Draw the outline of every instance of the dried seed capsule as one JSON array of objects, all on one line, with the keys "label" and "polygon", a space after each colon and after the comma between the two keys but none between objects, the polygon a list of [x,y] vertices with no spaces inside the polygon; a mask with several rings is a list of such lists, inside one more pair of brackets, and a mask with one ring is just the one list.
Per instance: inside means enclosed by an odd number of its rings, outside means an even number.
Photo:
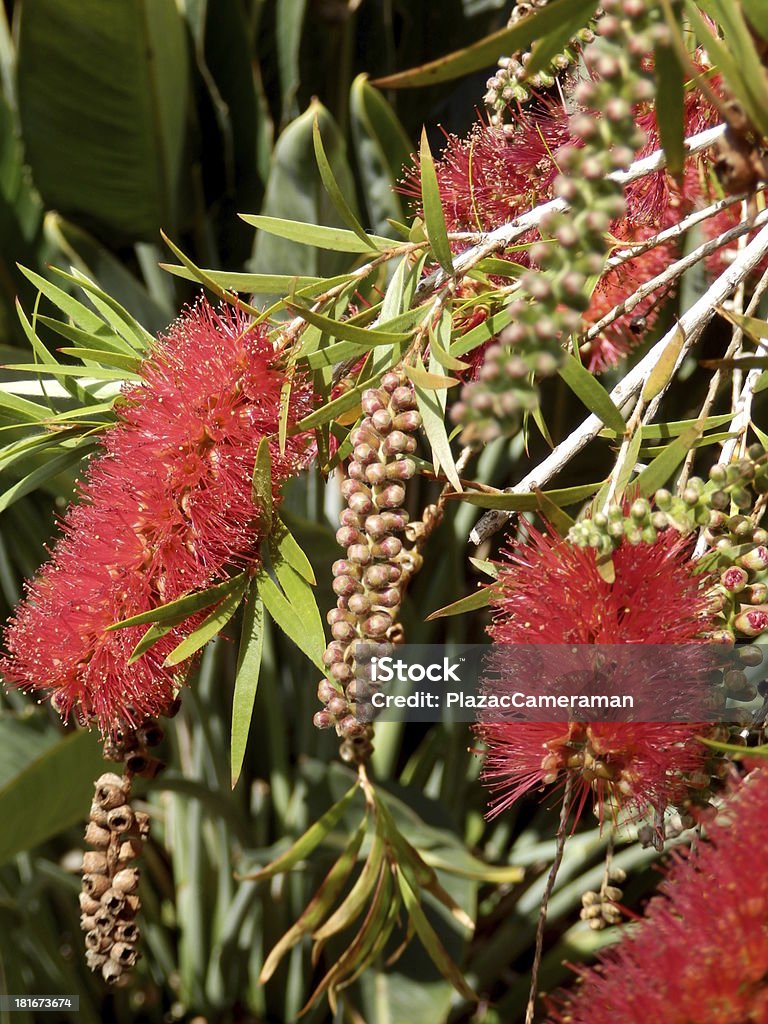
[{"label": "dried seed capsule", "polygon": [[118,921],[114,930],[114,938],[118,941],[134,944],[138,942],[140,938],[140,930],[137,924],[132,921]]},{"label": "dried seed capsule", "polygon": [[86,965],[93,971],[98,969],[106,962],[107,958],[105,954],[98,954],[95,950],[87,949],[86,952]]},{"label": "dried seed capsule", "polygon": [[116,873],[113,880],[113,887],[124,895],[135,893],[138,887],[139,876],[139,872],[137,868],[124,869]]},{"label": "dried seed capsule", "polygon": [[135,947],[125,942],[116,942],[112,947],[110,951],[110,957],[117,963],[125,967],[129,968],[134,966],[138,958],[138,954]]},{"label": "dried seed capsule", "polygon": [[83,860],[82,869],[85,874],[104,875],[107,873],[107,857],[103,852],[91,851],[86,851],[83,855]]},{"label": "dried seed capsule", "polygon": [[80,908],[84,915],[92,916],[94,914],[100,909],[100,902],[87,892],[83,891],[79,894],[79,902]]},{"label": "dried seed capsule", "polygon": [[111,836],[111,832],[92,821],[87,825],[84,837],[85,841],[91,846],[97,849],[106,849],[109,844]]},{"label": "dried seed capsule", "polygon": [[85,944],[88,949],[97,953],[108,952],[112,941],[110,936],[98,929],[94,929],[85,934]]},{"label": "dried seed capsule", "polygon": [[105,891],[101,897],[101,907],[116,916],[123,908],[125,901],[125,894],[114,888],[110,887]]},{"label": "dried seed capsule", "polygon": [[113,808],[108,812],[107,819],[107,825],[110,830],[114,832],[127,832],[132,828],[134,821],[134,814],[129,804],[124,804]]},{"label": "dried seed capsule", "polygon": [[99,899],[110,887],[110,883],[107,877],[101,874],[97,875],[87,874],[83,876],[82,883],[84,892],[95,899]]},{"label": "dried seed capsule", "polygon": [[123,778],[113,773],[105,773],[96,780],[94,802],[101,808],[108,810],[125,803],[127,790]]},{"label": "dried seed capsule", "polygon": [[107,959],[104,963],[101,969],[104,981],[113,985],[118,983],[123,978],[123,967],[111,959]]}]

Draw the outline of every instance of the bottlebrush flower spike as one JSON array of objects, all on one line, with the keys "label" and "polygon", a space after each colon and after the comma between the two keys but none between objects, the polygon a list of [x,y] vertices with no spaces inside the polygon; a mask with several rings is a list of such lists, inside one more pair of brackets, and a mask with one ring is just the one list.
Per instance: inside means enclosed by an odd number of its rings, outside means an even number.
[{"label": "bottlebrush flower spike", "polygon": [[[8,653],[0,664],[5,680],[47,694],[65,717],[75,708],[84,722],[95,717],[103,733],[112,733],[122,723],[137,725],[146,717],[164,712],[190,665],[164,666],[166,655],[206,617],[202,612],[175,628],[130,667],[127,660],[147,627],[139,626],[106,633],[109,625],[210,585],[257,563],[263,528],[260,511],[252,501],[252,476],[259,440],[277,433],[283,375],[264,325],[252,325],[243,313],[226,306],[215,311],[204,299],[178,319],[148,354],[140,369],[142,384],[126,386],[116,409],[118,423],[102,436],[103,452],[91,462],[80,490],[81,503],[71,506],[63,519],[63,535],[50,560],[31,584],[6,633]],[[308,460],[307,435],[288,438],[284,454],[271,444],[274,492]],[[297,379],[292,390],[289,422],[294,422],[311,409],[309,386]]]},{"label": "bottlebrush flower spike", "polygon": [[599,967],[580,971],[581,981],[572,996],[558,999],[559,1008],[550,1012],[549,1024],[643,1024],[650,1019],[670,1024],[764,1024],[768,1019],[768,931],[768,874],[765,870],[765,851],[768,840],[768,771],[760,769],[744,780],[708,832],[707,839],[694,850],[675,851],[672,866],[658,896],[649,903],[643,920],[616,946],[601,955]]},{"label": "bottlebrush flower spike", "polygon": [[[712,621],[703,576],[696,576],[689,555],[689,542],[668,530],[653,544],[624,542],[613,555],[615,581],[607,582],[598,571],[596,553],[530,528],[531,541],[516,546],[500,569],[494,621],[489,631],[497,644],[688,644],[702,640]],[[477,730],[488,747],[483,778],[493,793],[490,815],[501,813],[528,791],[572,777],[572,801],[577,817],[592,792],[602,818],[604,799],[610,795],[617,807],[643,812],[649,805],[659,810],[688,794],[691,773],[703,773],[708,753],[696,738],[704,727],[693,723],[638,722],[483,722]]]}]

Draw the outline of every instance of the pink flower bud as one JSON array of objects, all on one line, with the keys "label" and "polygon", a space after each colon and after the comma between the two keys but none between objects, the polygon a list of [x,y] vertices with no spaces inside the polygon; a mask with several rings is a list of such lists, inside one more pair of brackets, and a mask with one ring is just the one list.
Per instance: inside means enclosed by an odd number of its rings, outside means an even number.
[{"label": "pink flower bud", "polygon": [[392,393],[391,404],[393,409],[398,413],[416,409],[416,400],[415,393],[412,387],[404,386],[400,386]]},{"label": "pink flower bud", "polygon": [[414,476],[416,467],[412,459],[405,457],[390,463],[386,466],[386,478],[392,480],[399,480],[406,481],[410,479]]},{"label": "pink flower bud", "polygon": [[405,374],[401,371],[389,371],[383,375],[381,382],[382,388],[391,393],[404,383],[406,379]]},{"label": "pink flower bud", "polygon": [[332,715],[327,710],[317,711],[313,717],[313,723],[316,728],[323,730],[330,728],[334,725],[334,720]]},{"label": "pink flower bud", "polygon": [[375,507],[372,499],[369,494],[361,492],[351,494],[348,500],[348,504],[351,509],[361,516],[365,516],[371,513]]},{"label": "pink flower bud", "polygon": [[341,546],[347,548],[353,545],[363,544],[365,541],[365,536],[357,529],[350,527],[342,527],[337,531],[336,536],[337,543]]},{"label": "pink flower bud", "polygon": [[331,633],[334,639],[343,642],[350,642],[357,634],[355,628],[350,623],[343,621],[337,621],[331,625]]},{"label": "pink flower bud", "polygon": [[390,536],[373,545],[372,550],[372,554],[376,557],[391,559],[397,557],[402,549],[402,542],[396,537]]},{"label": "pink flower bud", "polygon": [[385,408],[389,401],[389,394],[385,391],[377,389],[369,389],[363,393],[361,403],[363,411],[366,415],[372,416],[376,412]]},{"label": "pink flower bud", "polygon": [[368,483],[372,485],[381,485],[387,477],[387,468],[384,464],[376,462],[370,465],[366,468],[365,477]]},{"label": "pink flower bud", "polygon": [[382,489],[377,496],[377,501],[380,508],[394,508],[400,506],[405,499],[405,489],[403,485],[399,483],[392,483]]},{"label": "pink flower bud", "polygon": [[387,409],[383,409],[374,413],[371,418],[373,427],[381,434],[387,434],[392,428],[392,417],[390,413]]},{"label": "pink flower bud", "polygon": [[749,637],[757,637],[768,629],[768,612],[761,608],[742,610],[742,611],[734,620],[734,626],[736,630]]},{"label": "pink flower bud", "polygon": [[748,581],[748,574],[744,569],[734,566],[723,571],[720,578],[723,586],[732,593],[736,593],[743,591]]},{"label": "pink flower bud", "polygon": [[407,433],[411,433],[421,427],[422,423],[422,418],[420,413],[416,410],[409,410],[399,413],[394,419],[393,426],[397,429]]},{"label": "pink flower bud", "polygon": [[362,566],[368,565],[371,561],[372,557],[370,550],[367,544],[353,544],[348,547],[347,554],[349,560]]},{"label": "pink flower bud", "polygon": [[756,571],[760,571],[768,568],[768,546],[759,545],[739,558],[738,564],[748,570]]},{"label": "pink flower bud", "polygon": [[384,637],[389,629],[392,625],[393,621],[390,615],[385,612],[376,612],[363,622],[362,630],[368,636],[374,638]]}]

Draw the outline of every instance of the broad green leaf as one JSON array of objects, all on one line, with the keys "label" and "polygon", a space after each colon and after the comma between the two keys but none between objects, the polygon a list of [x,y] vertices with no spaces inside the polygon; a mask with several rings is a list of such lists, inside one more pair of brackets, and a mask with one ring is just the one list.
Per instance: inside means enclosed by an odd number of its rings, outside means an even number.
[{"label": "broad green leaf", "polygon": [[599,0],[572,0],[567,11],[563,11],[561,20],[558,26],[549,30],[545,36],[538,38],[533,47],[530,61],[526,66],[526,76],[529,77],[549,67],[553,59],[565,49],[571,39],[583,28],[589,24],[598,6]]},{"label": "broad green leaf", "polygon": [[423,212],[428,237],[433,254],[442,267],[449,275],[453,275],[453,259],[448,239],[445,219],[436,172],[427,136],[426,129],[422,129],[419,160]]},{"label": "broad green leaf", "polygon": [[83,820],[92,797],[94,780],[110,767],[103,761],[100,741],[96,733],[78,730],[48,748],[11,778],[6,780],[0,789],[0,820],[4,821],[0,835],[0,864],[5,863],[20,852],[32,849],[63,830]]},{"label": "broad green leaf", "polygon": [[357,779],[344,796],[307,829],[292,845],[288,850],[264,868],[252,874],[236,876],[241,880],[264,880],[288,871],[307,858],[338,825],[353,801],[359,790]]},{"label": "broad green leaf", "polygon": [[[498,31],[465,48],[456,51],[422,66],[375,80],[373,84],[381,88],[403,88],[436,84],[491,67],[501,55],[528,49],[535,40],[545,40],[553,33],[558,32],[563,22],[573,11],[574,0],[554,0],[545,7],[533,12],[510,27]],[[598,0],[589,5],[594,12],[598,5]],[[589,21],[589,13],[584,22]]]},{"label": "broad green leaf", "polygon": [[682,173],[685,159],[684,132],[684,75],[680,60],[672,45],[657,45],[654,52],[655,56],[654,68],[659,100],[654,106],[659,135],[669,173],[676,177]]},{"label": "broad green leaf", "polygon": [[258,685],[263,651],[264,631],[264,618],[263,605],[253,584],[245,600],[233,698],[230,749],[231,786],[234,790],[241,773],[251,723],[253,707]]},{"label": "broad green leaf", "polygon": [[370,224],[376,231],[389,233],[391,220],[404,220],[403,204],[396,187],[411,156],[412,145],[395,113],[382,94],[370,85],[365,75],[361,74],[353,81],[350,92],[350,115],[352,135]]},{"label": "broad green leaf", "polygon": [[340,218],[354,233],[364,243],[375,253],[377,247],[370,241],[366,233],[344,195],[335,177],[324,148],[319,122],[319,118],[316,114],[313,124],[313,142],[315,155],[322,182]]},{"label": "broad green leaf", "polygon": [[177,665],[188,659],[212,639],[219,634],[234,615],[243,599],[247,588],[247,580],[244,575],[237,578],[241,581],[228,592],[224,598],[195,630],[175,647],[166,658],[164,664],[169,667]]},{"label": "broad green leaf", "polygon": [[263,534],[267,535],[272,531],[273,517],[272,468],[269,441],[266,437],[259,441],[252,479],[252,496],[254,504],[258,507],[263,518]]},{"label": "broad green leaf", "polygon": [[494,596],[494,588],[489,585],[480,588],[475,592],[461,599],[443,607],[433,612],[426,617],[426,621],[476,611],[489,605]]},{"label": "broad green leaf", "polygon": [[604,424],[619,432],[623,433],[625,426],[624,419],[605,389],[588,370],[584,368],[574,356],[569,353],[563,353],[564,362],[558,371],[559,375],[588,409],[600,418]]},{"label": "broad green leaf", "polygon": [[[345,139],[328,110],[316,101],[282,131],[273,150],[265,197],[258,217],[244,216],[245,221],[261,229],[256,234],[252,258],[247,269],[259,273],[328,277],[346,272],[350,266],[349,252],[370,252],[370,242],[365,245],[355,233],[344,229],[344,224],[323,187],[314,154],[313,121],[318,118],[328,161],[340,190],[355,213],[355,182],[347,160]],[[342,239],[351,236],[355,243],[351,249]],[[391,247],[391,241],[387,240],[386,247]]]},{"label": "broad green leaf", "polygon": [[[241,214],[241,219],[261,231],[288,240],[308,246],[313,246],[341,253],[370,253],[371,247],[363,242],[353,231],[341,228],[337,228],[263,215],[253,215]],[[379,252],[391,249],[396,245],[392,239],[367,234],[367,239],[373,239]]]},{"label": "broad green leaf", "polygon": [[26,153],[36,184],[48,206],[81,220],[94,221],[117,238],[154,240],[160,227],[173,227],[188,165],[184,158],[189,82],[189,69],[184,25],[174,0],[129,0],[107,5],[98,0],[38,0],[25,6],[18,39],[18,88],[19,110]]},{"label": "broad green leaf", "polygon": [[247,578],[245,572],[204,590],[189,594],[168,603],[130,617],[108,627],[108,631],[130,627],[143,624],[156,623],[171,625],[177,625],[193,614],[220,602],[232,592],[242,587]]},{"label": "broad green leaf", "polygon": [[693,443],[699,436],[701,432],[701,424],[696,423],[681,434],[674,440],[640,473],[635,482],[641,497],[649,497],[658,489],[665,485],[679,465],[683,462]]},{"label": "broad green leaf", "polygon": [[[493,494],[466,491],[462,494],[453,497],[477,507],[511,512],[536,511],[539,507],[539,500],[536,494],[528,493],[519,494],[504,492]],[[590,498],[600,487],[600,482],[562,489],[540,492],[560,507],[567,507]]]},{"label": "broad green leaf", "polygon": [[[262,571],[257,577],[258,592],[268,613],[273,620],[288,637],[313,663],[324,674],[325,668],[322,662],[322,646],[319,644],[317,634],[308,633],[307,625],[296,608],[266,572]],[[297,579],[306,585],[300,576],[287,566]],[[285,571],[284,576],[289,576]]]}]

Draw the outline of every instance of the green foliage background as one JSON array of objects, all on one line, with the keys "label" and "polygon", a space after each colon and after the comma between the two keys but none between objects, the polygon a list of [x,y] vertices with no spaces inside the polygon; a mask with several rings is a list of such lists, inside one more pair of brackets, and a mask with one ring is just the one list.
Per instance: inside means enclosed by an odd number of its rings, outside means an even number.
[{"label": "green foliage background", "polygon": [[[484,74],[424,89],[380,94],[365,81],[437,58],[503,26],[508,13],[496,0],[361,0],[16,0],[0,18],[0,353],[3,363],[26,362],[28,342],[14,308],[17,295],[28,315],[39,288],[17,263],[73,294],[77,283],[54,276],[51,266],[86,274],[152,333],[165,327],[196,289],[157,266],[173,259],[159,237],[162,228],[197,265],[233,272],[326,276],[347,270],[352,259],[255,232],[236,214],[255,213],[329,225],[342,224],[320,181],[311,137],[315,113],[337,182],[365,227],[383,235],[408,214],[393,187],[426,122],[439,149],[437,126],[466,131],[483,91]],[[313,987],[307,948],[299,945],[265,987],[256,981],[266,954],[301,911],[345,838],[345,822],[306,869],[263,883],[237,881],[232,872],[267,863],[349,788],[351,773],[336,760],[336,738],[314,730],[316,671],[285,637],[269,630],[243,774],[234,792],[229,785],[229,747],[238,622],[207,649],[163,750],[170,769],[147,792],[155,822],[142,876],[144,954],[133,989],[109,994],[83,964],[77,905],[80,828],[101,763],[96,735],[65,732],[48,709],[12,691],[1,698],[0,737],[0,992],[19,994],[64,993],[80,995],[79,1021],[294,1022]],[[478,992],[494,1002],[493,1010],[463,1003],[415,943],[392,969],[367,972],[335,1019],[385,1024],[520,1020],[524,1011],[535,929],[557,818],[546,806],[527,807],[487,826],[471,736],[465,726],[421,728],[380,728],[373,765],[379,782],[397,798],[402,829],[419,848],[468,871],[465,879],[441,873],[443,884],[479,924],[471,944],[431,909],[432,922]],[[84,442],[12,503],[0,498],[0,602],[7,615],[42,559],[90,442]],[[477,577],[466,575],[466,536],[477,512],[457,502],[429,544],[427,570],[414,581],[403,617],[410,642],[481,641],[483,615],[427,623],[423,616],[473,589]],[[585,958],[611,936],[575,925],[582,891],[599,886],[606,838],[586,824],[569,844],[550,909],[550,939],[540,979],[546,989],[569,977],[561,961]],[[331,607],[335,509],[318,475],[293,483],[284,504],[285,520],[313,561],[321,610]],[[520,439],[486,447],[477,478],[503,487],[529,459]],[[637,897],[649,883],[654,854],[635,845],[618,851],[616,864],[637,869],[627,899]],[[3,468],[6,490],[51,463],[34,449]],[[476,859],[526,868],[523,882],[497,885],[482,881]],[[579,413],[566,388],[558,386],[556,434]],[[5,443],[14,439],[16,409],[0,408]],[[422,481],[413,502],[420,509],[437,493]],[[321,1005],[303,1017],[309,1024],[332,1019]],[[38,308],[41,318],[55,312],[45,297]],[[19,372],[2,368],[0,380],[16,380]],[[35,1016],[19,1013],[12,1021],[27,1024]],[[62,341],[42,331],[53,351]]]}]

